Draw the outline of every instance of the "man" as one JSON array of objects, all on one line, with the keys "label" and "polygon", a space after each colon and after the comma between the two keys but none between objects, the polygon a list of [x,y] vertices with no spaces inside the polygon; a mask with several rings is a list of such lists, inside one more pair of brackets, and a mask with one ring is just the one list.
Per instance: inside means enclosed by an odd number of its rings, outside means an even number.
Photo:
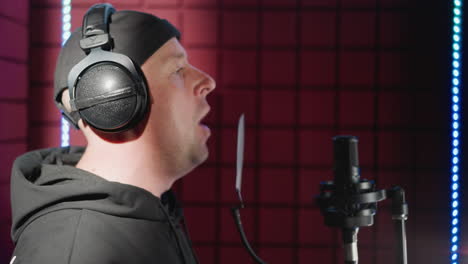
[{"label": "man", "polygon": [[[99,128],[85,118],[86,114],[101,116],[112,110],[98,111],[100,106],[135,97],[112,97],[105,103],[101,102],[101,95],[83,100],[79,99],[79,86],[69,88],[73,68],[95,52],[104,50],[103,45],[86,52],[81,29],[75,31],[62,49],[57,64],[55,79],[55,101],[68,117],[76,118],[77,124],[84,134],[88,143],[86,149],[73,147],[40,150],[28,153],[18,158],[14,163],[11,186],[13,219],[12,236],[16,246],[10,263],[197,263],[190,240],[185,234],[182,212],[170,190],[173,183],[207,159],[208,153],[206,142],[210,135],[210,129],[201,123],[210,109],[205,97],[215,88],[215,82],[211,77],[190,64],[185,50],[179,42],[179,32],[168,22],[148,14],[131,11],[119,11],[112,14],[107,25],[112,45],[108,52],[128,56],[135,64],[136,70],[142,74],[148,103],[137,123],[124,129],[110,132]],[[96,79],[88,88],[106,77],[98,72]],[[81,82],[86,78],[81,76],[74,81]],[[95,35],[92,40],[90,46],[95,44]],[[80,109],[79,105],[89,103]]]}]

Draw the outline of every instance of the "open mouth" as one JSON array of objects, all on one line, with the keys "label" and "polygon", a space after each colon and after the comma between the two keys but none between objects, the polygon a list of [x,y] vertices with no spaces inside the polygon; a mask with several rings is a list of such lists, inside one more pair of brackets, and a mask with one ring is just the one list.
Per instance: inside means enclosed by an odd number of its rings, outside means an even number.
[{"label": "open mouth", "polygon": [[199,121],[198,125],[203,129],[204,132],[208,134],[208,137],[211,133],[211,130],[210,129],[206,124],[204,121],[204,119],[206,119],[208,114],[210,110],[210,107],[208,107],[205,113]]}]

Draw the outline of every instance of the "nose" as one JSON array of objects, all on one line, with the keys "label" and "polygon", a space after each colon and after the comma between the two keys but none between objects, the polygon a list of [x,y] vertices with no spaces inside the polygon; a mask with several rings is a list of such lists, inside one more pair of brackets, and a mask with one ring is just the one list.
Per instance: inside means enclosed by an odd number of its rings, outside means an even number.
[{"label": "nose", "polygon": [[198,75],[198,80],[197,85],[195,88],[195,92],[197,96],[200,96],[205,97],[210,93],[216,88],[216,83],[214,79],[208,74],[201,70],[196,68],[197,67],[193,67],[199,76]]}]

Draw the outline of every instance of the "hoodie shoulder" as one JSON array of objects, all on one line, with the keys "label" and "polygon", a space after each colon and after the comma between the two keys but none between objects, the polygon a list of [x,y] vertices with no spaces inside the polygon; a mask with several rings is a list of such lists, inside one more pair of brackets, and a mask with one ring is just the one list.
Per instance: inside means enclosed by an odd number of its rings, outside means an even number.
[{"label": "hoodie shoulder", "polygon": [[16,256],[14,264],[33,263],[70,263],[70,258],[73,250],[76,234],[79,227],[82,214],[82,210],[72,210],[70,209],[57,211],[41,216],[27,226],[16,244],[13,255]]}]

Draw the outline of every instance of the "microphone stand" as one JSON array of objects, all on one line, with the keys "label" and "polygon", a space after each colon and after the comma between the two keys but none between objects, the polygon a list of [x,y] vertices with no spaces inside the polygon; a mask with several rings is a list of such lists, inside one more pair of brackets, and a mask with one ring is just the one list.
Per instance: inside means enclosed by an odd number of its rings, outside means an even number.
[{"label": "microphone stand", "polygon": [[403,189],[395,185],[392,189],[387,190],[388,196],[392,198],[392,218],[395,222],[395,229],[398,243],[397,250],[397,263],[407,264],[407,246],[406,233],[405,222],[408,216],[408,206],[405,200],[405,194]]},{"label": "microphone stand", "polygon": [[408,206],[405,200],[404,190],[396,185],[390,189],[375,191],[374,181],[361,180],[357,183],[353,184],[357,194],[347,197],[343,195],[333,193],[335,186],[333,182],[322,182],[320,185],[321,192],[317,200],[326,225],[332,227],[340,227],[342,230],[342,239],[344,243],[345,255],[345,264],[358,264],[358,257],[357,236],[359,227],[370,226],[373,224],[373,217],[376,213],[377,203],[388,198],[392,198],[392,218],[395,222],[395,227],[398,243],[396,251],[397,260],[396,264],[407,264],[407,248],[405,222],[408,216]]}]

